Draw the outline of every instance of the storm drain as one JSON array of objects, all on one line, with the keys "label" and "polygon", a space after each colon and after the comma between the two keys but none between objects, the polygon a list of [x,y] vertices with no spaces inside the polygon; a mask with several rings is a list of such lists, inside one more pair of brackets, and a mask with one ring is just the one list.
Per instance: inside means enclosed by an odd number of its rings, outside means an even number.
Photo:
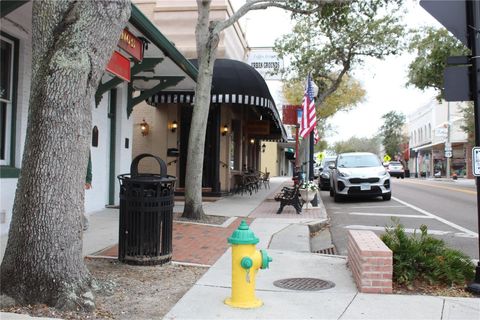
[{"label": "storm drain", "polygon": [[335,247],[331,247],[327,248],[319,250],[311,251],[314,253],[323,254],[332,255],[336,255],[336,252]]},{"label": "storm drain", "polygon": [[332,282],[316,278],[288,278],[275,281],[273,284],[277,287],[292,290],[315,291],[329,289],[334,287],[336,285]]}]

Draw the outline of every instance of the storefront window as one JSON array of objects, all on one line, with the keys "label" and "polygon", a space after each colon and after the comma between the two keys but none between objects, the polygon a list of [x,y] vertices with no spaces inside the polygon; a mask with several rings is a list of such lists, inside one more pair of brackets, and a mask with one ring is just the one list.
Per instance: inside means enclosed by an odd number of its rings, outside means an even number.
[{"label": "storefront window", "polygon": [[11,124],[12,100],[12,75],[13,64],[12,60],[13,54],[13,42],[3,37],[0,37],[0,165],[8,165],[11,134]]}]

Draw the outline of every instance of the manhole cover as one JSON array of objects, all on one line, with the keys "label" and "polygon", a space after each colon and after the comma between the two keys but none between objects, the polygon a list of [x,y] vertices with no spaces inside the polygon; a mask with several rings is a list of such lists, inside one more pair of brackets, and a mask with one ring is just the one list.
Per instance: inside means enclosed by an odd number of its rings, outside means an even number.
[{"label": "manhole cover", "polygon": [[299,290],[312,291],[329,289],[334,287],[336,285],[332,282],[316,278],[289,278],[287,279],[276,280],[273,284],[278,287],[286,289],[295,290]]}]

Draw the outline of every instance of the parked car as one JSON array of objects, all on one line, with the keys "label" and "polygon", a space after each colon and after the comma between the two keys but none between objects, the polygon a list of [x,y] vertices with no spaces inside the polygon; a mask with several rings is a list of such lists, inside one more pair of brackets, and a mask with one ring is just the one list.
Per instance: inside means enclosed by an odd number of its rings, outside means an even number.
[{"label": "parked car", "polygon": [[404,168],[402,163],[399,161],[391,161],[388,165],[387,170],[389,173],[391,177],[404,178],[405,176]]},{"label": "parked car", "polygon": [[331,170],[329,166],[333,165],[334,167],[335,163],[336,157],[325,157],[322,162],[321,171],[318,182],[320,190],[329,190],[330,188],[330,178]]},{"label": "parked car", "polygon": [[314,177],[315,179],[318,178],[319,175],[321,171],[321,164],[315,163],[314,164]]},{"label": "parked car", "polygon": [[360,152],[353,153],[345,153],[337,155],[336,164],[330,167],[332,171],[330,177],[330,196],[334,197],[334,201],[337,202],[343,198],[360,196],[373,197],[382,196],[383,200],[391,200],[390,176],[382,164],[377,155],[372,153]]}]

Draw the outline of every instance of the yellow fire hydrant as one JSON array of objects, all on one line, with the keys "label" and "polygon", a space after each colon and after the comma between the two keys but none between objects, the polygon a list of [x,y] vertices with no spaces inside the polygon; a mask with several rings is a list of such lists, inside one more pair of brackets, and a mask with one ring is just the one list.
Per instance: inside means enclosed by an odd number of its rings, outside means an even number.
[{"label": "yellow fire hydrant", "polygon": [[263,302],[255,297],[255,278],[259,268],[264,269],[268,268],[269,264],[272,260],[264,250],[257,251],[255,245],[260,241],[249,228],[249,227],[244,219],[239,226],[228,239],[228,243],[232,244],[232,290],[230,298],[225,299],[224,303],[232,307],[243,308],[256,308],[262,306]]}]

